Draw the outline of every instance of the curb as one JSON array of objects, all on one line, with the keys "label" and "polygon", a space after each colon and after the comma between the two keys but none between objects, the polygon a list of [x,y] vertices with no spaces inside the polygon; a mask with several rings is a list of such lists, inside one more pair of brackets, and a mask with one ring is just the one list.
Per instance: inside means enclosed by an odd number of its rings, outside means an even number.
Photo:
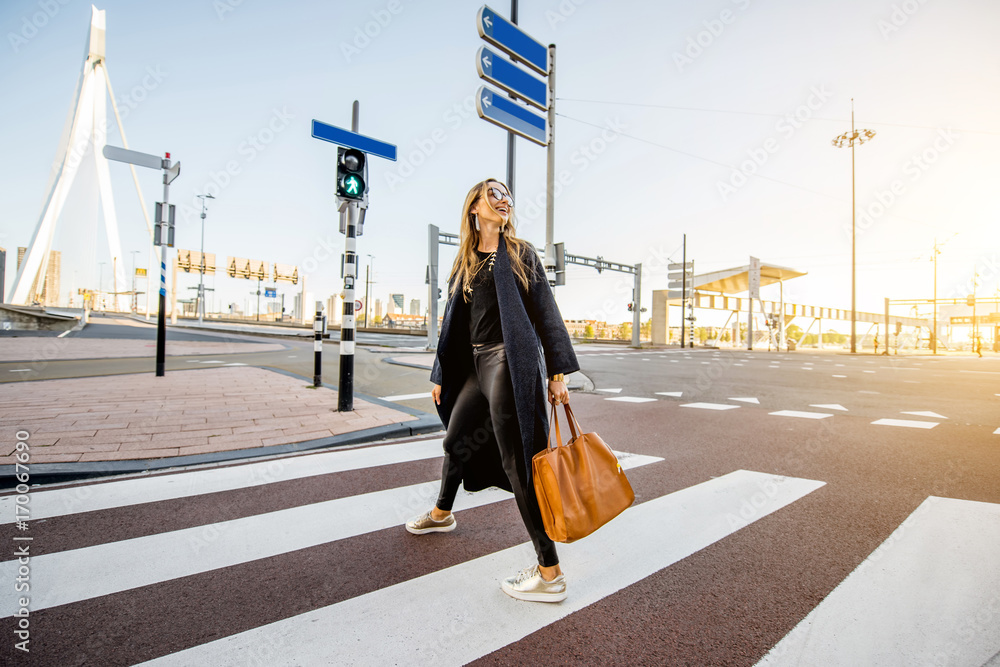
[{"label": "curb", "polygon": [[[442,431],[443,427],[439,416],[355,392],[353,397],[417,417],[417,420],[385,425],[307,441],[247,449],[151,459],[29,464],[31,486],[77,481],[101,477],[158,471],[177,467],[237,461],[269,456],[377,442],[383,440],[412,437]],[[0,469],[0,491],[8,491],[17,487],[16,465],[2,465]],[[267,369],[311,384],[311,380],[282,369]],[[335,385],[323,383],[324,387],[337,390]]]}]

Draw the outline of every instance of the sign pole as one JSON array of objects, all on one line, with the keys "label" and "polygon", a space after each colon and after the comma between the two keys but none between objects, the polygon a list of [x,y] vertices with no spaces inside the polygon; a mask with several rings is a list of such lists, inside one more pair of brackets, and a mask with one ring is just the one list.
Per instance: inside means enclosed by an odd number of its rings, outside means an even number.
[{"label": "sign pole", "polygon": [[438,315],[438,294],[439,234],[439,227],[429,223],[428,228],[428,319],[427,327],[428,337],[427,350],[436,350],[438,341],[437,319]]},{"label": "sign pole", "polygon": [[[355,335],[356,329],[354,312],[355,302],[356,256],[356,229],[358,217],[358,205],[352,202],[346,204],[345,256],[344,267],[344,294],[341,333],[338,393],[338,412],[353,412],[353,386]],[[359,129],[359,101],[355,100],[352,109],[352,132],[357,133]]]},{"label": "sign pole", "polygon": [[162,163],[164,172],[163,177],[163,212],[160,223],[160,281],[157,329],[156,368],[155,377],[165,377],[165,336],[166,314],[166,265],[169,222],[169,182],[170,154],[166,152],[166,157]]},{"label": "sign pole", "polygon": [[549,65],[548,82],[548,143],[546,149],[546,189],[547,193],[546,206],[546,221],[545,268],[546,272],[556,272],[556,260],[554,248],[554,193],[555,171],[555,66],[556,47],[553,43],[548,48]]},{"label": "sign pole", "polygon": [[[516,142],[515,141],[516,135],[512,132],[508,131],[507,150],[507,188],[513,199],[515,195]],[[511,0],[511,23],[517,26],[518,18],[518,0]]]}]

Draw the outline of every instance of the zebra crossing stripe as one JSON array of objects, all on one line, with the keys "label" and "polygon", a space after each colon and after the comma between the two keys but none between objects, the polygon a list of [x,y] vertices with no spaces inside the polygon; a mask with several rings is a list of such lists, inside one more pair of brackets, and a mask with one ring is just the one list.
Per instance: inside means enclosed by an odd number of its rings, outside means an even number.
[{"label": "zebra crossing stripe", "polygon": [[[32,557],[32,611],[88,599],[266,558],[404,524],[409,519],[434,505],[440,486],[437,480],[321,502],[233,520]],[[514,498],[511,493],[495,488],[472,494],[463,492],[456,498],[455,511],[468,509]],[[659,457],[616,452],[625,470],[664,460]],[[0,598],[0,619],[10,616],[17,610],[16,595]],[[0,577],[17,578],[18,560],[0,562]]]},{"label": "zebra crossing stripe", "polygon": [[142,664],[157,667],[180,665],[245,665],[249,659],[263,658],[262,664],[339,664],[345,662],[360,665],[415,664],[461,665],[491,653],[643,579],[716,542],[825,485],[821,482],[740,470],[633,507],[589,538],[559,547],[563,567],[567,573],[569,597],[559,604],[528,603],[511,599],[500,590],[499,581],[534,561],[535,555],[529,542],[357,597],[158,658]]},{"label": "zebra crossing stripe", "polygon": [[[358,469],[419,460],[443,456],[442,438],[433,439],[268,460],[256,463],[122,480],[71,488],[31,491],[31,507],[33,520],[201,495]],[[0,497],[0,525],[14,522],[14,496]]]},{"label": "zebra crossing stripe", "polygon": [[758,667],[777,665],[923,665],[928,664],[994,665],[1000,648],[996,619],[1000,609],[1000,568],[989,566],[1000,552],[1000,505],[930,496],[879,547],[759,662]]}]

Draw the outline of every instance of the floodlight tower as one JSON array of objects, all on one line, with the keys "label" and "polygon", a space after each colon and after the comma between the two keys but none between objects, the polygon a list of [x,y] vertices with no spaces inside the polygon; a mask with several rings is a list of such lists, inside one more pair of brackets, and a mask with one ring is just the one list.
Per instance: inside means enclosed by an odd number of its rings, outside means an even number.
[{"label": "floodlight tower", "polygon": [[837,148],[847,146],[851,147],[852,181],[852,209],[851,254],[851,352],[856,354],[856,215],[855,192],[855,162],[854,147],[870,140],[876,135],[875,131],[866,129],[860,130],[855,130],[853,99],[852,97],[851,131],[840,135],[832,140],[833,145]]}]

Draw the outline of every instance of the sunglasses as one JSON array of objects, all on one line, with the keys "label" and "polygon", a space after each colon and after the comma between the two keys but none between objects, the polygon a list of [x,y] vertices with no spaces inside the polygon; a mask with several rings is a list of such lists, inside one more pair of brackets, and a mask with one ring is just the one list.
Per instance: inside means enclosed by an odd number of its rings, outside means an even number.
[{"label": "sunglasses", "polygon": [[514,203],[512,198],[510,194],[496,187],[492,186],[487,189],[487,193],[493,197],[497,202],[499,202],[505,199],[509,202],[510,206],[513,207]]}]

